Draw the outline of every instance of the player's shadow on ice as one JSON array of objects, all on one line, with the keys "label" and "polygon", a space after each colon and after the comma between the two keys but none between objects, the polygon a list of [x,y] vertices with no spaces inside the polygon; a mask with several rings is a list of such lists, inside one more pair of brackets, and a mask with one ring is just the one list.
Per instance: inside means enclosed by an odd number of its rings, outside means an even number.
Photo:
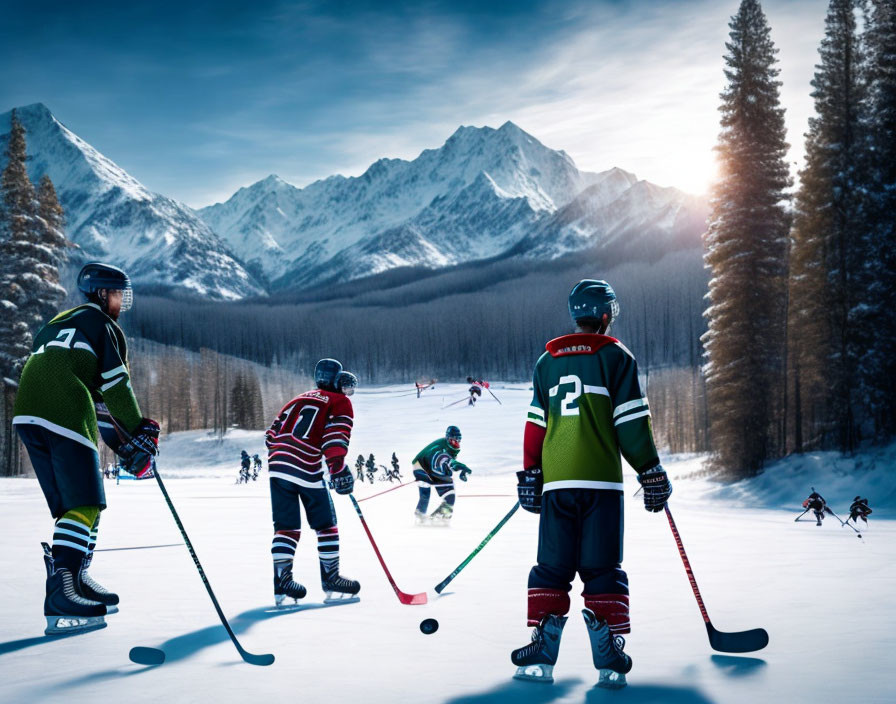
[{"label": "player's shadow on ice", "polygon": [[548,704],[553,701],[567,696],[574,689],[582,684],[582,680],[569,678],[555,681],[552,685],[511,680],[485,692],[462,696],[446,700],[444,704],[504,704],[511,701],[517,704]]},{"label": "player's shadow on ice", "polygon": [[6,654],[41,644],[62,640],[79,634],[63,634],[61,635],[46,636],[33,637],[0,643],[0,655]]},{"label": "player's shadow on ice", "polygon": [[[444,704],[502,704],[511,701],[517,704],[548,704],[552,701],[566,697],[584,682],[579,678],[569,678],[555,681],[553,685],[523,682],[511,680],[485,692],[457,697],[447,700]],[[611,700],[623,701],[627,704],[639,703],[644,704],[715,704],[712,700],[695,688],[644,684],[629,684],[625,689],[616,691],[600,688],[595,686],[588,689],[585,698],[585,704],[603,704]]]}]

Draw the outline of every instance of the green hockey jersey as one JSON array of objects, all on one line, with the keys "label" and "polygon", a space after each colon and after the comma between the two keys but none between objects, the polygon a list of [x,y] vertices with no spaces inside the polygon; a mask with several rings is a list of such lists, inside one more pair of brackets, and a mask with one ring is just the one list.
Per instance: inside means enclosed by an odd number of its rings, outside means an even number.
[{"label": "green hockey jersey", "polygon": [[95,402],[103,401],[110,413],[129,433],[134,431],[141,421],[141,413],[130,383],[125,336],[116,322],[93,303],[88,303],[59,314],[44,326],[35,338],[32,353],[23,369],[14,408],[13,424],[35,424],[93,448],[97,445],[98,433]]},{"label": "green hockey jersey", "polygon": [[524,467],[542,467],[545,491],[564,488],[623,489],[621,455],[639,473],[659,463],[652,433],[648,400],[641,392],[635,358],[617,339],[603,335],[578,333],[554,339],[546,345],[546,351],[536,363],[533,380],[533,399],[528,410],[524,446]]},{"label": "green hockey jersey", "polygon": [[446,438],[440,438],[430,443],[415,456],[412,463],[418,464],[428,473],[438,477],[450,478],[452,473],[451,462],[458,454],[461,449],[452,447]]}]

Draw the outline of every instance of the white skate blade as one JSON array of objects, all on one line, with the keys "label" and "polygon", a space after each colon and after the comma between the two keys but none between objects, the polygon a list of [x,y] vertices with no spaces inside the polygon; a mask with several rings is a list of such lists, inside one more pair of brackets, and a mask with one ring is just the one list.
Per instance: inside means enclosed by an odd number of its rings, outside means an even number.
[{"label": "white skate blade", "polygon": [[535,682],[547,684],[552,684],[554,680],[552,675],[553,665],[537,664],[535,665],[529,665],[519,666],[513,678],[519,680]]},{"label": "white skate blade", "polygon": [[608,689],[620,689],[627,686],[626,675],[610,669],[599,669],[599,679],[596,686]]},{"label": "white skate blade", "polygon": [[329,605],[337,605],[355,603],[360,601],[360,597],[355,594],[355,595],[345,593],[327,592],[322,604]]},{"label": "white skate blade", "polygon": [[119,609],[117,605],[107,605],[106,608],[106,615],[109,615],[114,614],[119,612]]},{"label": "white skate blade", "polygon": [[45,635],[60,635],[91,631],[107,627],[103,616],[89,617],[75,616],[55,615],[53,616],[46,616],[47,624],[45,631]]}]

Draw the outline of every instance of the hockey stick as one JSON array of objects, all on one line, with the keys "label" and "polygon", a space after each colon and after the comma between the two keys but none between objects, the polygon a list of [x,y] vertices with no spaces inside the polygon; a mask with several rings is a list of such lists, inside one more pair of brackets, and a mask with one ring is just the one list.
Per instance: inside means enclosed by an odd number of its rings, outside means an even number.
[{"label": "hockey stick", "polygon": [[359,500],[358,499],[358,503],[368,500],[389,492],[396,490],[401,487],[415,483],[416,480],[409,480],[411,481],[404,482],[398,485],[377,493],[373,495],[365,497]]},{"label": "hockey stick", "polygon": [[807,508],[806,510],[794,519],[794,522],[798,522],[802,517],[803,516],[811,510]]},{"label": "hockey stick", "polygon": [[519,501],[513,507],[487,535],[481,542],[475,550],[469,554],[465,560],[449,575],[435,587],[435,591],[440,594],[443,590],[466,566],[485,546],[513,515],[520,508]]},{"label": "hockey stick", "polygon": [[503,405],[499,398],[492,392],[490,388],[485,389],[492,395],[499,404],[499,405]]},{"label": "hockey stick", "polygon": [[418,605],[427,604],[427,593],[408,594],[399,589],[385,563],[370,531],[361,510],[358,502],[352,494],[348,494],[351,500],[372,546],[380,563],[383,568],[389,582],[401,603],[407,605]]},{"label": "hockey stick", "polygon": [[464,398],[458,400],[451,403],[446,406],[443,406],[442,409],[446,409],[463,402],[463,401],[467,401],[469,400],[469,396],[465,396]]},{"label": "hockey stick", "polygon": [[677,529],[668,505],[664,505],[665,512],[693,591],[706,626],[710,644],[713,649],[722,652],[750,652],[760,650],[768,644],[769,639],[768,634],[764,629],[760,628],[737,632],[722,632],[715,629],[712,625],[690,565],[679,533]]},{"label": "hockey stick", "polygon": [[[250,653],[241,646],[227,620],[216,598],[190,540],[166,489],[157,467],[154,474],[168,506],[171,512],[218,615],[231,640],[244,661],[253,665],[264,666],[271,665],[275,659],[274,654],[263,654],[259,655]],[[136,647],[131,649],[129,656],[133,662],[146,665],[158,665],[163,663],[165,658],[164,652],[156,648]]]}]

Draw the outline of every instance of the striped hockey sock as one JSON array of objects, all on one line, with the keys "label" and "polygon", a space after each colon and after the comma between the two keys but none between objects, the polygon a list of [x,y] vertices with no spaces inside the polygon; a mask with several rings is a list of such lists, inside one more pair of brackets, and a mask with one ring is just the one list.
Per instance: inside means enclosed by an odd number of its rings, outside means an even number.
[{"label": "striped hockey sock", "polygon": [[89,554],[91,545],[91,528],[75,519],[63,517],[56,521],[53,538],[52,551],[53,562],[56,569],[65,568],[75,575],[80,571],[82,559]]},{"label": "striped hockey sock", "polygon": [[275,532],[272,542],[271,551],[275,567],[287,565],[292,565],[297,546],[301,535],[301,530],[297,529],[295,530],[280,530]]},{"label": "striped hockey sock", "polygon": [[338,574],[339,568],[339,537],[337,525],[332,527],[317,531],[318,541],[318,550],[322,579],[330,575]]}]

